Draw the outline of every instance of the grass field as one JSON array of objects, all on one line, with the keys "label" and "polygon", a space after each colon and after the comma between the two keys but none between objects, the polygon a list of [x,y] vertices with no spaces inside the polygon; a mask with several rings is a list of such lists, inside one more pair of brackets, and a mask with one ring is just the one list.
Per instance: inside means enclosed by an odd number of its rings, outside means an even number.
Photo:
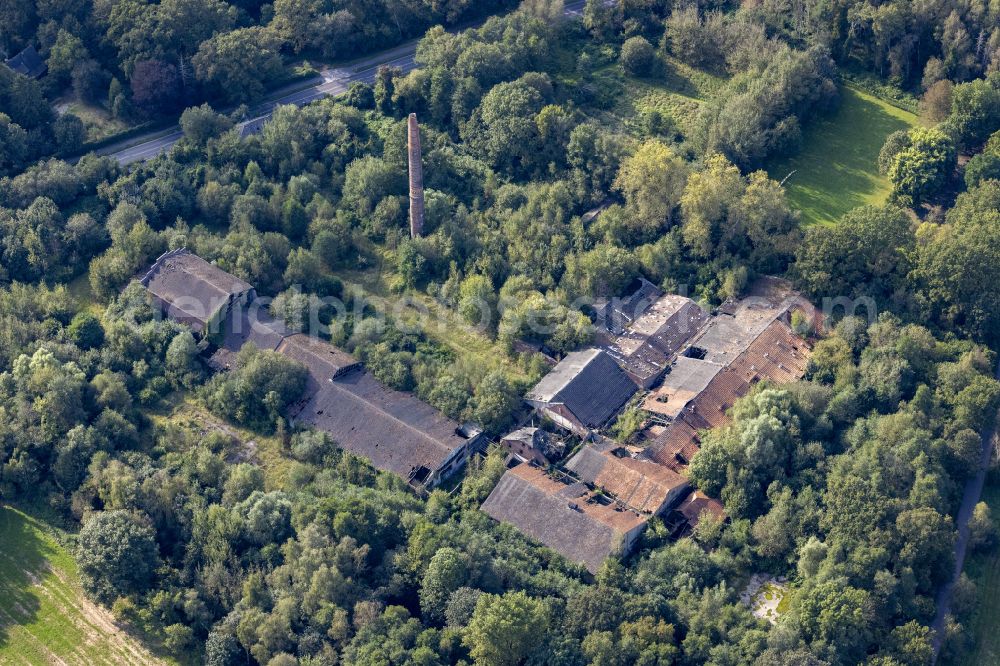
[{"label": "grass field", "polygon": [[[844,85],[840,107],[833,116],[815,121],[804,130],[801,150],[792,157],[776,160],[767,168],[771,176],[780,181],[791,174],[785,184],[792,207],[801,211],[803,224],[834,223],[845,213],[861,205],[884,203],[890,193],[889,181],[877,173],[877,156],[887,136],[894,131],[913,127],[918,117],[857,88]],[[654,79],[637,79],[623,76],[618,65],[608,65],[595,73],[595,81],[617,100],[613,107],[599,114],[598,120],[610,126],[618,125],[626,135],[643,136],[642,119],[645,111],[656,110],[673,119],[682,134],[688,135],[694,127],[700,105],[714,96],[725,83],[725,79],[670,59],[664,76]]]},{"label": "grass field", "polygon": [[229,464],[248,462],[258,465],[264,473],[265,487],[269,490],[286,487],[289,471],[295,462],[283,454],[281,440],[276,436],[267,436],[249,431],[211,413],[189,393],[178,391],[168,396],[154,408],[144,410],[145,414],[156,427],[174,426],[201,439],[210,433],[218,432],[227,436],[232,443],[220,452]]},{"label": "grass field", "polygon": [[57,109],[67,111],[79,117],[83,123],[86,133],[85,142],[96,142],[121,133],[129,129],[129,125],[113,117],[103,108],[93,104],[88,104],[75,99],[57,104]]},{"label": "grass field", "polygon": [[102,316],[104,309],[103,305],[95,300],[92,293],[89,280],[89,274],[86,272],[66,284],[66,288],[81,308],[85,308],[93,314],[98,317]]},{"label": "grass field", "polygon": [[801,150],[796,156],[773,162],[768,170],[772,178],[780,181],[790,175],[785,183],[791,205],[801,211],[803,224],[834,223],[846,212],[861,205],[884,203],[890,192],[890,184],[877,171],[877,157],[886,137],[895,131],[916,125],[917,117],[859,90],[846,86],[841,89],[842,97],[841,106],[833,116],[816,121],[804,130]]},{"label": "grass field", "polygon": [[[1000,548],[995,548],[990,552],[977,554],[966,561],[965,572],[975,583],[977,590],[976,600],[977,606],[974,616],[967,622],[969,628],[976,637],[976,646],[964,660],[956,663],[960,666],[1000,666]],[[982,498],[990,507],[994,522],[1000,513],[1000,480],[995,472],[987,481]]]},{"label": "grass field", "polygon": [[110,613],[87,600],[79,585],[75,562],[43,523],[11,507],[0,506],[0,664],[109,664],[164,664],[136,640],[116,626]]}]

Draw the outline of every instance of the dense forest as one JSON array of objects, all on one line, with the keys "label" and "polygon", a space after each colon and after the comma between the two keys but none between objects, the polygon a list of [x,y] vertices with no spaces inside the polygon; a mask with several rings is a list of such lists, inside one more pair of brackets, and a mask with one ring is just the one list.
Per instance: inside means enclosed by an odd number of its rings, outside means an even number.
[{"label": "dense forest", "polygon": [[[504,9],[511,3],[425,2],[228,3],[220,1],[0,3],[0,45],[11,53],[34,42],[49,63],[40,83],[0,68],[0,361],[0,500],[44,509],[78,532],[76,553],[85,590],[125,625],[183,664],[611,664],[929,665],[936,590],[952,573],[955,511],[1000,402],[1000,384],[993,379],[1000,326],[1000,36],[995,7],[957,3],[697,3],[681,10],[661,1],[588,2],[581,19],[564,20],[559,3],[539,0],[458,33],[441,28]],[[858,299],[870,321],[835,311],[802,383],[760,387],[733,408],[733,425],[707,433],[689,472],[694,484],[725,503],[728,522],[704,521],[690,538],[671,540],[663,523],[652,521],[636,554],[623,563],[609,561],[595,577],[477,510],[505,468],[498,450],[474,461],[459,487],[418,498],[405,483],[342,451],[323,434],[292,429],[282,415],[305,388],[303,367],[276,354],[246,349],[231,373],[212,376],[189,329],[156,316],[133,278],[164,250],[185,246],[273,297],[272,313],[298,328],[319,296],[361,302],[358,285],[379,270],[387,294],[422,298],[472,325],[496,354],[465,356],[428,331],[416,333],[361,306],[344,319],[322,310],[333,343],[358,356],[381,382],[419,396],[452,418],[473,420],[495,437],[512,424],[524,391],[546,371],[541,355],[516,350],[526,340],[558,355],[589,342],[593,328],[580,302],[617,294],[638,275],[711,306],[741,295],[757,275],[786,275],[809,297]],[[836,110],[842,76],[859,76],[921,99],[923,126],[889,136],[875,166],[893,185],[889,203],[855,209],[836,225],[803,227],[781,184],[762,170],[769,158],[798,151],[806,127]],[[420,35],[416,71],[385,69],[339,98],[279,108],[257,136],[240,137],[227,106],[259,97],[296,57],[346,58]],[[73,163],[42,156],[71,151],[72,120],[47,106],[67,85],[126,114],[181,112],[183,139],[170,153],[129,169],[93,154]],[[687,118],[652,111],[625,127],[596,72],[654,82],[674,75],[679,63],[720,78],[719,92]],[[737,585],[755,571],[787,576],[796,586],[790,607],[772,627],[739,602]],[[405,116],[421,118],[426,199],[424,236],[408,236]],[[180,400],[278,445],[263,463],[245,455],[246,441],[229,428],[193,428],[160,416]],[[957,659],[971,640],[962,623],[975,605],[975,585],[963,577],[948,620],[943,655]],[[971,522],[973,548],[996,545],[989,510],[981,504]]]},{"label": "dense forest", "polygon": [[292,0],[273,3],[190,0],[103,2],[87,0],[59,3],[7,0],[0,5],[0,56],[11,57],[27,47],[36,48],[49,70],[41,81],[15,76],[4,67],[0,74],[0,176],[20,169],[39,157],[55,153],[74,155],[86,141],[83,123],[73,112],[55,114],[47,101],[63,97],[106,107],[113,118],[132,124],[177,115],[184,107],[208,100],[221,105],[253,104],[269,90],[295,78],[294,64],[313,58],[326,62],[353,58],[413,39],[435,24],[454,25],[514,7],[510,0],[474,3],[469,0],[399,2],[392,0],[317,2]]}]

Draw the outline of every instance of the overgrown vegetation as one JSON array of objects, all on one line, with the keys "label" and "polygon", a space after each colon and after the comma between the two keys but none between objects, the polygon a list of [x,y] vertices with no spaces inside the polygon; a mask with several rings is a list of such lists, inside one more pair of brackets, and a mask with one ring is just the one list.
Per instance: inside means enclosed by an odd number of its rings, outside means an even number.
[{"label": "overgrown vegetation", "polygon": [[[295,76],[293,64],[301,59],[346,60],[404,42],[436,24],[455,25],[480,16],[512,9],[513,1],[471,2],[466,0],[402,3],[378,0],[326,4],[300,0],[284,0],[278,3],[214,0],[195,2],[176,0],[151,4],[126,0],[103,5],[89,0],[56,6],[29,0],[15,0],[0,7],[0,53],[7,59],[27,47],[37,49],[49,72],[41,81],[18,77],[6,68],[0,69],[0,176],[14,173],[43,155],[72,154],[101,133],[94,131],[94,116],[107,115],[119,123],[138,124],[175,115],[185,107],[206,100],[222,105],[250,104],[261,99],[268,90]],[[80,104],[101,109],[96,113],[81,113],[71,105],[58,115],[49,102],[66,96]]]},{"label": "overgrown vegetation", "polygon": [[[723,499],[734,530],[751,534],[755,554],[767,563],[766,570],[796,576],[799,583],[789,612],[778,626],[795,627],[816,655],[832,663],[858,663],[876,652],[901,663],[924,663],[930,653],[926,626],[933,618],[935,593],[953,572],[955,532],[950,514],[961,498],[962,482],[977,471],[981,454],[979,431],[992,426],[1000,400],[1000,384],[991,378],[994,359],[976,346],[936,341],[926,329],[884,317],[866,329],[858,320],[844,319],[833,334],[817,345],[807,374],[812,381],[784,388],[764,388],[741,400],[733,410],[734,424],[708,433],[691,466],[691,479],[707,492]],[[841,608],[836,618],[825,611]],[[911,591],[898,597],[902,585]]]},{"label": "overgrown vegetation", "polygon": [[[990,10],[882,6],[912,21],[881,21],[867,5],[813,7],[800,13],[769,3],[673,8],[659,2],[607,6],[592,0],[580,20],[563,21],[559,3],[529,2],[522,10],[455,35],[433,27],[419,44],[414,73],[380,69],[372,86],[357,84],[343,99],[278,109],[259,135],[243,138],[209,105],[185,111],[183,140],[171,153],[125,172],[108,159],[27,163],[51,147],[52,119],[31,117],[41,87],[12,77],[0,94],[12,146],[33,131],[30,151],[7,151],[0,191],[0,496],[6,502],[42,504],[79,529],[77,557],[85,590],[124,623],[183,662],[285,664],[479,663],[488,664],[928,664],[935,586],[948,575],[956,505],[1000,396],[991,374],[1000,321],[1000,192],[995,163],[1000,125],[997,74],[975,80],[995,59]],[[816,348],[807,382],[762,388],[734,407],[732,427],[708,434],[690,473],[701,489],[724,500],[731,522],[703,521],[692,538],[669,542],[664,524],[653,520],[634,559],[606,565],[595,578],[477,511],[505,467],[498,452],[473,462],[458,491],[418,499],[400,479],[377,472],[318,433],[290,429],[282,411],[302,392],[303,368],[267,352],[245,351],[232,374],[210,377],[191,331],[155,317],[134,277],[160,252],[183,245],[275,298],[273,313],[294,325],[317,296],[345,299],[350,317],[321,313],[333,343],[358,356],[381,382],[413,392],[454,419],[472,419],[497,435],[510,425],[525,389],[546,367],[523,341],[558,355],[591,341],[585,301],[617,294],[640,273],[669,291],[685,290],[709,306],[740,295],[759,274],[787,275],[812,298],[867,298],[885,314],[869,327],[848,316]],[[266,12],[250,6],[114,5],[100,18],[89,7],[32,10],[10,44],[41,31],[57,54],[77,51],[72,28],[99,20],[115,28],[109,42],[76,40],[157,91],[169,90],[162,66],[142,63],[188,53],[207,90],[239,98],[259,94],[258,78],[278,75],[280,52],[371,48],[422,31],[427,24],[398,3],[309,6],[278,3]],[[828,184],[848,191],[838,224],[801,227],[795,199],[758,167],[780,156],[841,152],[823,124],[837,108],[837,62],[860,64],[902,86],[925,86],[921,110],[931,126],[892,133],[879,155],[844,155],[864,171],[883,169],[893,201],[855,208],[872,185]],[[404,117],[412,111],[421,118],[427,210],[423,237],[408,237]],[[758,571],[792,578],[789,606],[773,629],[740,604],[734,585]],[[380,297],[403,296],[445,315],[443,328],[421,327],[409,308],[383,321],[355,284]],[[946,655],[960,656],[970,603],[947,624]],[[162,417],[166,403],[215,412],[212,425]],[[167,18],[210,13],[198,30],[166,32]],[[434,20],[459,21],[473,5],[435,6]],[[95,302],[79,302],[65,285],[85,275]],[[267,437],[259,448],[237,429],[213,425],[226,419]],[[985,36],[978,51],[961,35],[973,26]],[[623,438],[637,427],[632,410],[619,421]],[[972,156],[963,179],[956,175],[959,153]],[[977,530],[990,534],[989,515],[978,512]],[[113,105],[130,96],[112,80]],[[330,39],[349,32],[365,42]]]},{"label": "overgrown vegetation", "polygon": [[967,653],[959,653],[948,661],[965,666],[995,663],[1000,659],[1000,649],[995,622],[1000,584],[1000,552],[997,548],[997,533],[992,525],[996,507],[1000,506],[1000,483],[995,472],[988,477],[981,504],[977,505],[974,520],[973,546],[977,552],[972,553],[965,569],[967,577],[963,577],[954,603],[958,604],[957,613],[969,616],[970,635],[967,640],[972,646]]}]

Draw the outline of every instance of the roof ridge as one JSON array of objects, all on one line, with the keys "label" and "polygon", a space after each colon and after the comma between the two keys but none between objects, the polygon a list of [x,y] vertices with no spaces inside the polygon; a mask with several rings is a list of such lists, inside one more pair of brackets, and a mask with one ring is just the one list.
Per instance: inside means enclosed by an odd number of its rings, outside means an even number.
[{"label": "roof ridge", "polygon": [[527,398],[535,394],[535,389],[544,384],[547,379],[554,376],[556,367],[564,363],[575,363],[577,358],[581,358],[588,354],[591,356],[580,363],[576,372],[572,373],[564,373],[557,378],[561,381],[546,392],[550,397],[545,401],[555,403],[561,393],[575,378],[585,368],[597,358],[603,350],[597,347],[588,347],[588,348],[569,352],[561,361],[532,388],[528,391]]}]

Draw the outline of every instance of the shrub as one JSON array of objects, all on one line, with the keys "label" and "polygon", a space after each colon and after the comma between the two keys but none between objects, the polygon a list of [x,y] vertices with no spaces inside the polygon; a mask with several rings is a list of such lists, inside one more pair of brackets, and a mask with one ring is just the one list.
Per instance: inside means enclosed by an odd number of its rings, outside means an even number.
[{"label": "shrub", "polygon": [[89,349],[97,347],[103,343],[105,332],[98,318],[92,314],[87,312],[81,312],[75,316],[68,327],[67,332],[70,338],[76,345],[82,349]]},{"label": "shrub", "polygon": [[656,55],[653,46],[644,38],[640,36],[629,38],[623,45],[620,56],[620,62],[626,74],[630,76],[643,77],[651,74],[656,60]]}]

